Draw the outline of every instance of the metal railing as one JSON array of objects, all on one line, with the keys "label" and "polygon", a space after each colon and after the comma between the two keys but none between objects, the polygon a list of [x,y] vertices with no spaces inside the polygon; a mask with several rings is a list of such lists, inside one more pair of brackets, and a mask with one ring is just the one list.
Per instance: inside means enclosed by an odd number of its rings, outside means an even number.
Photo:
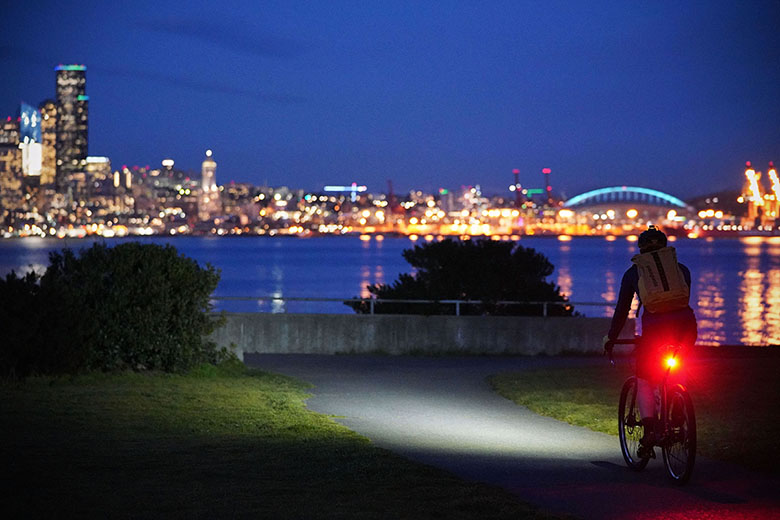
[{"label": "metal railing", "polygon": [[455,316],[461,316],[461,305],[482,305],[486,304],[495,305],[537,305],[542,306],[542,316],[548,316],[548,306],[585,306],[614,307],[616,302],[579,302],[567,301],[563,302],[547,301],[497,301],[486,302],[479,300],[452,300],[388,299],[366,298],[326,298],[265,296],[257,297],[222,296],[211,297],[211,301],[253,301],[258,303],[265,302],[305,302],[338,303],[346,304],[351,303],[367,303],[369,308],[369,314],[375,314],[375,304],[446,304],[455,306]]}]

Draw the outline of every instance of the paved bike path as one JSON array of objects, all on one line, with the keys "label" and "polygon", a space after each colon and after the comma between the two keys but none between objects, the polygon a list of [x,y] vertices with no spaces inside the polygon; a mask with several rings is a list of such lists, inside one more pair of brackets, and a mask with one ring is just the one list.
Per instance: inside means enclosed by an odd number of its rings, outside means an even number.
[{"label": "paved bike path", "polygon": [[779,483],[726,464],[698,457],[692,481],[685,487],[674,486],[665,475],[660,455],[640,474],[627,469],[620,454],[617,438],[540,416],[493,393],[486,381],[487,376],[506,371],[518,371],[551,364],[586,365],[605,361],[591,358],[543,358],[499,357],[437,358],[370,356],[268,355],[246,355],[246,364],[301,379],[315,385],[306,406],[318,412],[337,416],[340,423],[367,437],[377,445],[416,460],[448,470],[465,478],[502,486],[523,499],[548,510],[592,519],[657,518],[780,518],[780,499],[776,498]]}]

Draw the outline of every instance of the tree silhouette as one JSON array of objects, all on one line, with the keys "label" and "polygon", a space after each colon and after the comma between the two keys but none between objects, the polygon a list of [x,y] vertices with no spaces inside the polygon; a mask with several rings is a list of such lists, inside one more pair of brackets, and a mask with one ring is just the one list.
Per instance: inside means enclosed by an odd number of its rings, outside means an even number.
[{"label": "tree silhouette", "polygon": [[[403,273],[391,285],[383,284],[367,285],[368,291],[379,300],[473,300],[481,303],[461,304],[460,313],[466,315],[543,315],[543,306],[538,304],[506,304],[497,302],[561,302],[561,305],[548,305],[547,315],[568,316],[573,315],[573,308],[561,294],[558,286],[545,280],[553,273],[554,267],[544,255],[515,243],[494,241],[485,239],[460,241],[451,239],[428,243],[404,250],[403,256],[415,270],[411,273]],[[455,304],[425,304],[388,302],[374,304],[374,313],[401,314],[454,314]],[[358,313],[370,313],[369,302],[346,302]]]}]

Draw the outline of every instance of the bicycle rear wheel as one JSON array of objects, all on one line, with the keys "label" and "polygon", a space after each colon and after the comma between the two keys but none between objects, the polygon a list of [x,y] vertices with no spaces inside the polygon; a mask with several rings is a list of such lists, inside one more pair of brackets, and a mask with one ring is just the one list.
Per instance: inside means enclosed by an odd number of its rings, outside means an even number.
[{"label": "bicycle rear wheel", "polygon": [[644,428],[641,424],[641,418],[636,400],[637,390],[637,378],[632,376],[625,381],[620,394],[618,420],[620,444],[622,453],[627,466],[633,470],[640,471],[647,465],[649,457],[640,457],[637,452],[640,440],[644,433]]},{"label": "bicycle rear wheel", "polygon": [[664,463],[670,477],[678,484],[682,484],[688,481],[693,470],[695,460],[697,439],[696,434],[696,426],[694,410],[691,398],[686,389],[681,385],[675,385],[668,390],[667,420],[668,426],[668,435],[662,448]]}]

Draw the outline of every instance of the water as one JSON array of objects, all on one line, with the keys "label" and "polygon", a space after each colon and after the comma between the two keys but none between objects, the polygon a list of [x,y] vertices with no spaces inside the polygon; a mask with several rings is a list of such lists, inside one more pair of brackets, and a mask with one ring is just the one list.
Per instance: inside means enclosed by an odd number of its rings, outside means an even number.
[{"label": "water", "polygon": [[[345,298],[369,296],[366,284],[391,283],[402,273],[411,270],[400,254],[415,243],[405,238],[363,241],[356,237],[323,237],[303,239],[284,237],[144,237],[136,240],[146,243],[171,243],[181,252],[203,264],[207,262],[220,269],[222,277],[214,296]],[[780,237],[704,240],[680,240],[674,243],[680,260],[691,269],[693,281],[691,301],[699,321],[700,344],[740,344],[757,345],[780,344]],[[636,245],[623,239],[609,242],[602,238],[576,237],[569,242],[561,242],[553,238],[524,238],[519,243],[544,253],[557,268],[552,277],[573,302],[608,302],[616,300],[622,274],[631,265],[629,259],[636,251]],[[75,249],[89,246],[93,240],[32,239],[0,240],[0,276],[10,271],[25,272],[32,267],[42,273],[48,263],[48,253],[68,246]],[[339,302],[217,301],[218,307],[238,311],[351,313],[351,309]],[[611,316],[612,306],[606,305],[576,306],[577,310],[588,316]],[[108,244],[119,243],[121,239],[111,239]]]}]

